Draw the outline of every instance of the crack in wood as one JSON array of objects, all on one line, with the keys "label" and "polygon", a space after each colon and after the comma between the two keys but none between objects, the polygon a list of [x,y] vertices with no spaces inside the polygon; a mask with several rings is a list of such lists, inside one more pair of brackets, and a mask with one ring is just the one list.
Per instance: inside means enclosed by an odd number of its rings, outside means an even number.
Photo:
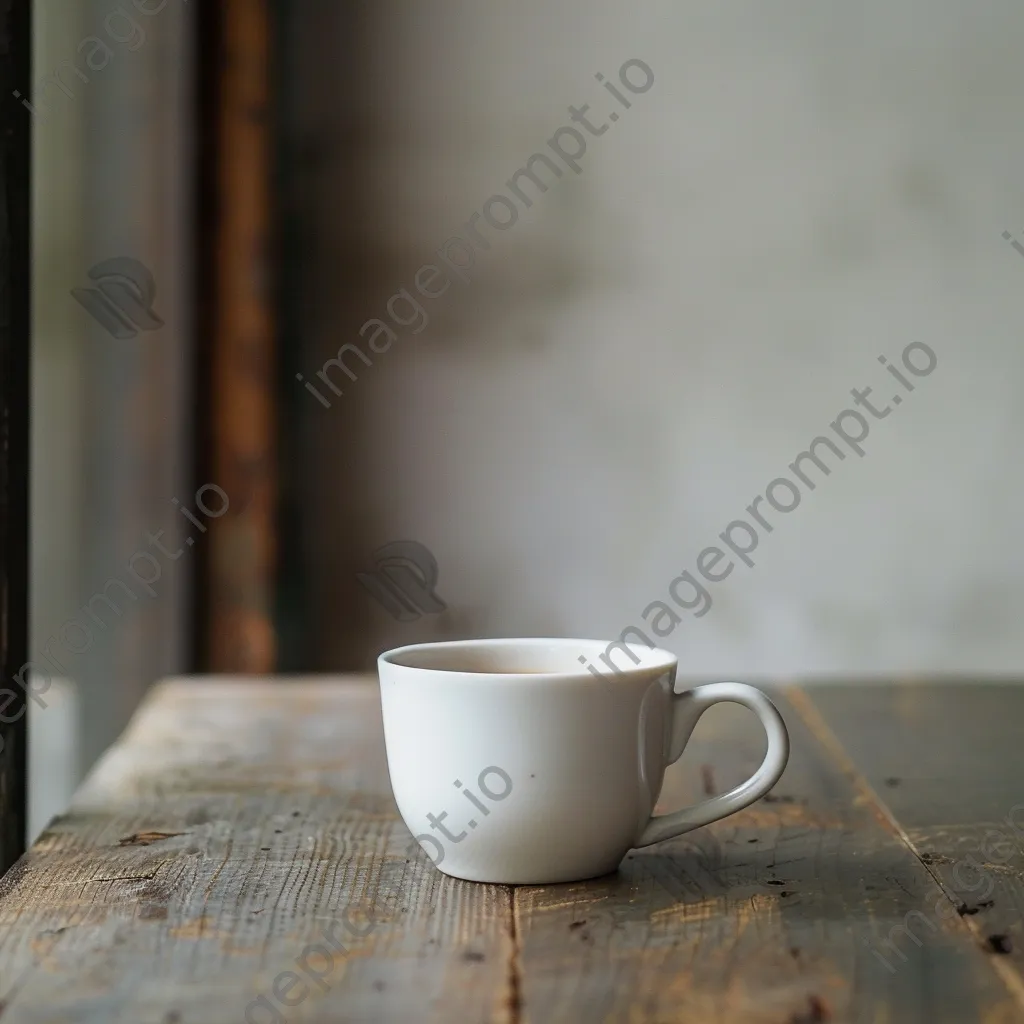
[{"label": "crack in wood", "polygon": [[511,952],[508,968],[508,981],[507,1004],[509,1012],[509,1018],[512,1024],[518,1024],[522,1019],[523,1004],[521,951],[517,915],[517,904],[516,893],[514,887],[508,887],[509,905],[509,931],[511,942]]},{"label": "crack in wood", "polygon": [[145,831],[122,837],[118,842],[118,846],[127,846],[132,845],[147,846],[159,841],[174,837],[189,834],[184,832]]}]

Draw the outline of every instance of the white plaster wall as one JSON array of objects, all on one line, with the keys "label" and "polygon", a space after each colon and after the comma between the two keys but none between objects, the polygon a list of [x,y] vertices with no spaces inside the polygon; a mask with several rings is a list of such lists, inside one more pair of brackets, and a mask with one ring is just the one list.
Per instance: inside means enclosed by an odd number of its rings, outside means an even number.
[{"label": "white plaster wall", "polygon": [[[33,835],[64,805],[80,778],[103,749],[115,739],[151,681],[184,668],[187,566],[164,573],[152,605],[139,602],[112,626],[85,641],[71,628],[72,645],[87,644],[78,657],[61,649],[62,629],[113,576],[124,575],[129,556],[146,546],[146,533],[167,528],[164,544],[173,550],[178,521],[170,498],[188,494],[181,485],[193,409],[181,381],[189,356],[188,283],[191,269],[184,257],[188,231],[189,159],[183,118],[189,107],[187,6],[173,4],[139,21],[146,38],[132,49],[118,43],[110,62],[82,81],[69,72],[82,39],[101,29],[114,6],[101,0],[70,4],[65,0],[38,0],[34,5],[33,97],[41,114],[33,119],[33,295],[30,559],[31,601],[29,656],[36,670],[55,671],[44,658],[54,655],[68,678],[54,681],[46,706],[30,711],[29,817]],[[143,259],[157,280],[156,309],[167,324],[160,332],[129,341],[113,339],[92,321],[70,294],[96,262],[121,254]],[[40,84],[56,68],[73,88],[67,97],[50,86],[39,104]]]},{"label": "white plaster wall", "polygon": [[[495,191],[568,118],[567,105],[590,102],[595,121],[616,107],[594,78],[637,56],[654,69],[656,84],[603,137],[591,139],[580,176],[567,175],[478,257],[472,280],[428,305],[432,321],[420,335],[396,342],[350,390],[370,423],[363,502],[367,548],[409,536],[436,553],[447,614],[399,624],[373,605],[367,648],[448,635],[543,633],[613,637],[654,599],[845,406],[852,387],[874,386],[883,403],[899,389],[876,361],[920,340],[934,348],[939,366],[886,420],[873,423],[864,458],[850,457],[762,540],[752,569],[741,566],[712,589],[714,608],[662,639],[690,672],[731,676],[812,673],[1019,672],[1024,665],[1024,455],[1024,261],[1000,235],[1007,228],[1024,241],[1024,7],[1009,0],[871,0],[849,3],[529,0],[512,5],[452,0],[425,5],[393,1],[380,9],[367,106],[353,114],[379,124],[358,158],[377,183],[373,237],[365,243],[391,253],[395,290]],[[367,297],[365,317],[378,315],[384,303]]]}]

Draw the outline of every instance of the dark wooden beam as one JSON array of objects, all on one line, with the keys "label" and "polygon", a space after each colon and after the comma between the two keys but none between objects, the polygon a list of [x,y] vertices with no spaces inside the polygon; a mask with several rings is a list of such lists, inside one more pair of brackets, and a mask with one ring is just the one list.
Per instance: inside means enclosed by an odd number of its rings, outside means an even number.
[{"label": "dark wooden beam", "polygon": [[[23,96],[29,93],[31,65],[31,0],[0,0],[0,681],[0,874],[4,873],[24,850],[26,818],[26,710],[24,689],[13,680],[27,663],[29,446],[30,215],[30,116],[17,100],[15,90]],[[27,673],[20,678],[27,683]]]},{"label": "dark wooden beam", "polygon": [[273,277],[270,265],[272,146],[271,87],[271,0],[229,0],[209,7],[199,16],[203,78],[198,97],[206,124],[203,165],[204,193],[200,234],[207,239],[206,274],[200,282],[205,339],[200,344],[201,375],[205,376],[205,427],[200,458],[205,482],[215,483],[227,492],[231,506],[211,533],[199,587],[199,664],[214,672],[268,673],[275,669],[277,644],[273,618],[276,554],[276,394],[278,382],[273,305]]}]

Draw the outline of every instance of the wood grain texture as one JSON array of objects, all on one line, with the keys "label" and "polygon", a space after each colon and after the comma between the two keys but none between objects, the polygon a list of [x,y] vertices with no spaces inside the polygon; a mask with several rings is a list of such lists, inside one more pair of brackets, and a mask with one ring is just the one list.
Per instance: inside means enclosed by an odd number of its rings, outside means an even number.
[{"label": "wood grain texture", "polygon": [[[995,964],[1013,961],[983,950],[972,928],[835,738],[826,716],[801,690],[779,697],[794,740],[790,767],[770,798],[712,827],[629,855],[615,875],[576,885],[510,887],[460,882],[439,874],[409,838],[391,797],[382,745],[376,685],[209,679],[165,684],[157,689],[63,815],[0,883],[0,1001],[2,1024],[122,1022],[157,1024],[288,1021],[603,1022],[749,1022],[771,1024],[1024,1021],[1024,1004]],[[752,772],[765,743],[749,713],[726,704],[706,714],[681,762],[670,769],[659,812],[725,790]]]},{"label": "wood grain texture", "polygon": [[[383,755],[376,687],[209,683],[161,686],[80,790],[69,813],[55,820],[28,854],[0,884],[0,1002],[3,1024],[46,1021],[217,1024],[244,1020],[247,1007],[262,994],[287,1021],[504,1020],[511,938],[509,890],[454,881],[438,873],[409,838],[391,798]],[[310,945],[325,946],[333,961],[314,951],[305,958],[328,991],[309,979],[301,985],[282,977]],[[293,1009],[273,998],[275,978],[286,999],[307,996]],[[258,1007],[249,1012],[255,1023],[277,1018]],[[344,928],[345,910],[357,933]]]},{"label": "wood grain texture", "polygon": [[214,42],[208,49],[212,96],[202,96],[203,111],[214,126],[206,158],[214,195],[210,204],[213,279],[208,297],[210,369],[208,404],[212,446],[202,451],[211,479],[227,491],[232,504],[208,542],[206,612],[202,630],[206,668],[220,672],[269,673],[276,664],[276,638],[272,616],[276,562],[275,513],[277,499],[276,440],[278,370],[275,344],[271,267],[271,180],[274,156],[271,93],[272,20],[270,0],[225,0],[201,14],[201,27]]},{"label": "wood grain texture", "polygon": [[[793,751],[785,776],[765,801],[694,834],[628,855],[616,877],[576,886],[517,889],[517,929],[526,1019],[685,1022],[947,1022],[1024,1020],[1024,1012],[993,969],[935,880],[910,851],[878,805],[872,802],[805,720],[798,695],[778,699],[792,735]],[[743,710],[725,705],[705,715],[679,765],[670,769],[661,802],[666,809],[703,799],[708,789],[721,791],[751,774],[763,755],[764,740]],[[935,918],[935,930],[923,928],[914,913],[922,911]],[[906,952],[905,961],[891,951],[890,942]]]},{"label": "wood grain texture", "polygon": [[1024,1006],[1024,687],[1015,684],[948,683],[810,689],[809,696],[821,716],[900,827],[912,849],[960,911],[979,948],[992,958],[993,965]]}]

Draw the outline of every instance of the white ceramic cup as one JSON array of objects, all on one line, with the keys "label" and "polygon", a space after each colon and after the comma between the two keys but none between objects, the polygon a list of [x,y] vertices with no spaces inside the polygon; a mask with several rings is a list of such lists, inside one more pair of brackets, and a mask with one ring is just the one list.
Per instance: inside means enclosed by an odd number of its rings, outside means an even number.
[{"label": "white ceramic cup", "polygon": [[[789,739],[782,716],[764,693],[744,683],[722,681],[674,694],[677,657],[669,652],[617,641],[538,638],[457,641],[406,646],[383,653],[378,662],[387,757],[394,795],[404,822],[439,870],[457,878],[490,883],[539,884],[580,880],[612,872],[629,849],[674,837],[738,811],[766,794],[780,777],[788,761]],[[768,737],[767,753],[758,771],[735,789],[674,813],[651,817],[667,766],[677,760],[703,711],[722,700],[744,704],[760,718]]]}]

